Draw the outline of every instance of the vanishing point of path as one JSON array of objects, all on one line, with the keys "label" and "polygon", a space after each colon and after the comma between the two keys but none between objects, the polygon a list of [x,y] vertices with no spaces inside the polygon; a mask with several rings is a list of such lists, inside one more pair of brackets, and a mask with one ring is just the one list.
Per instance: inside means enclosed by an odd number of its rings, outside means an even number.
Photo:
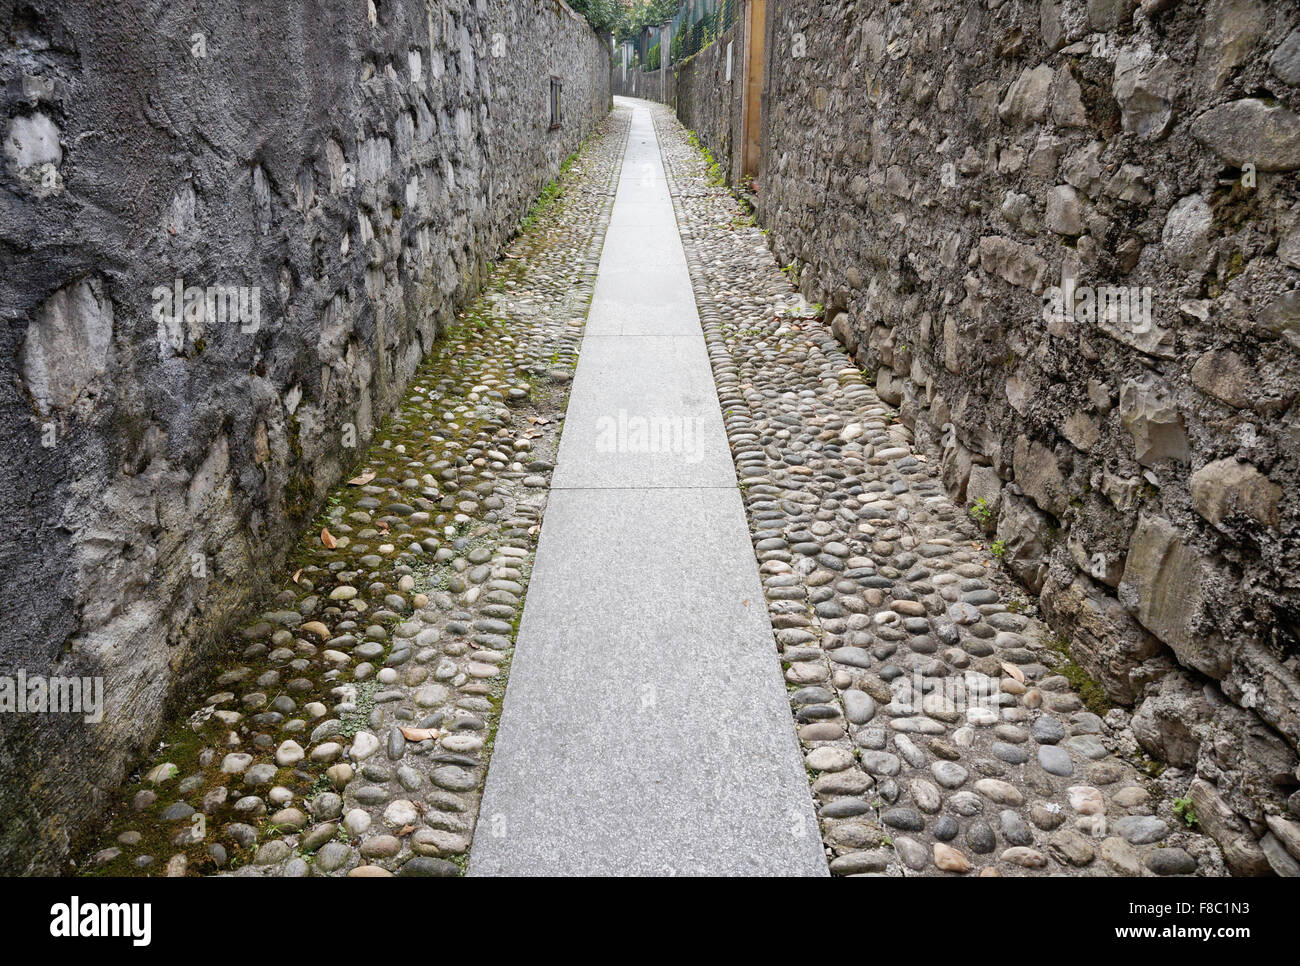
[{"label": "vanishing point of path", "polygon": [[239,626],[207,678],[108,809],[105,832],[77,868],[109,875],[452,876],[464,874],[1221,875],[1222,859],[1212,841],[1171,821],[1171,804],[1116,735],[1126,712],[1080,698],[1075,667],[1003,570],[967,510],[948,499],[934,447],[920,446],[778,267],[759,228],[726,189],[708,184],[706,163],[667,108],[620,99],[564,176],[558,200],[534,213],[474,302],[441,339],[393,413],[287,561],[281,584]]}]

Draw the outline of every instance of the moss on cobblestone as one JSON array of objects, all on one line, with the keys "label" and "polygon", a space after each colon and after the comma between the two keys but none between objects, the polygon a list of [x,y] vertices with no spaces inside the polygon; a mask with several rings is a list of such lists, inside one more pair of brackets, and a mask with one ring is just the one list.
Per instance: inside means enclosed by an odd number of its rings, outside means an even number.
[{"label": "moss on cobblestone", "polygon": [[1073,660],[1070,651],[1070,643],[1066,638],[1056,635],[1049,635],[1044,638],[1045,645],[1059,657],[1054,669],[1068,680],[1073,691],[1077,693],[1089,711],[1103,718],[1114,706],[1101,685]]}]

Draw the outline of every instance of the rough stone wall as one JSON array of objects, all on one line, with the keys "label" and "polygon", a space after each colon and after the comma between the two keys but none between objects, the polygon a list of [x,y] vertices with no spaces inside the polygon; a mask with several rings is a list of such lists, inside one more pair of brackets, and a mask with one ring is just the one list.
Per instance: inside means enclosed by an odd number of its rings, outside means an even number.
[{"label": "rough stone wall", "polygon": [[[739,147],[742,136],[741,111],[744,60],[741,41],[742,29],[738,24],[718,37],[712,44],[675,67],[675,109],[678,117],[687,128],[693,131],[714,156],[729,180],[736,181],[740,176],[741,153]],[[727,45],[733,42],[731,82],[727,82]]]},{"label": "rough stone wall", "polygon": [[1200,824],[1221,841],[1236,872],[1287,868],[1269,816],[1300,813],[1296,749],[1300,736],[1300,499],[1300,357],[1300,7],[1262,0],[1053,0],[1019,3],[781,0],[771,8],[760,216],[782,263],[798,262],[804,296],[826,305],[836,333],[938,459],[951,492],[970,503],[1010,569],[1032,590],[1076,659],[1116,703],[1135,709],[1132,731],[1145,749],[1190,782]]},{"label": "rough stone wall", "polygon": [[[0,359],[2,575],[6,619],[0,623],[0,674],[103,677],[107,704],[102,725],[72,715],[0,714],[0,869],[11,872],[53,868],[136,756],[154,741],[169,701],[203,672],[204,656],[225,645],[228,620],[251,604],[326,490],[347,471],[452,313],[476,290],[487,264],[532,200],[609,108],[609,49],[559,0],[382,0],[354,3],[296,0],[250,5],[223,0],[156,10],[137,3],[0,2],[4,158],[0,178]],[[563,78],[564,124],[550,130],[550,75]],[[177,284],[194,289],[186,312],[166,303]]]}]

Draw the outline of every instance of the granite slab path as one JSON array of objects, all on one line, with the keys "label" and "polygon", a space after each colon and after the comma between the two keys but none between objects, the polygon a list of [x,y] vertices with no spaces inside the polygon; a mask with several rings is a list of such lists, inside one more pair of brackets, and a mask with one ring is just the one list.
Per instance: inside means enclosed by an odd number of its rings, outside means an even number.
[{"label": "granite slab path", "polygon": [[472,875],[827,875],[828,870],[700,323],[651,114],[643,102],[626,102],[633,110],[630,135],[580,354],[470,861]]}]

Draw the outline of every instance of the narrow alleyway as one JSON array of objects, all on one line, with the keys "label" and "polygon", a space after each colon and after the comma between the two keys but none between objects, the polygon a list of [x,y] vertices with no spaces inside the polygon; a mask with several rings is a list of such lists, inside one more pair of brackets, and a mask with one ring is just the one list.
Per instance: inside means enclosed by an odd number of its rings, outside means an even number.
[{"label": "narrow alleyway", "polygon": [[249,620],[210,692],[197,698],[122,798],[84,870],[118,874],[365,875],[550,874],[1218,874],[1223,862],[1211,840],[1174,827],[1169,808],[1104,717],[1071,689],[1068,659],[1006,577],[967,513],[949,500],[930,460],[780,271],[753,221],[726,190],[708,185],[705,164],[667,108],[617,98],[614,113],[565,177],[560,199],[513,245],[484,294],[419,373],[404,404],[296,553],[280,592]]}]

